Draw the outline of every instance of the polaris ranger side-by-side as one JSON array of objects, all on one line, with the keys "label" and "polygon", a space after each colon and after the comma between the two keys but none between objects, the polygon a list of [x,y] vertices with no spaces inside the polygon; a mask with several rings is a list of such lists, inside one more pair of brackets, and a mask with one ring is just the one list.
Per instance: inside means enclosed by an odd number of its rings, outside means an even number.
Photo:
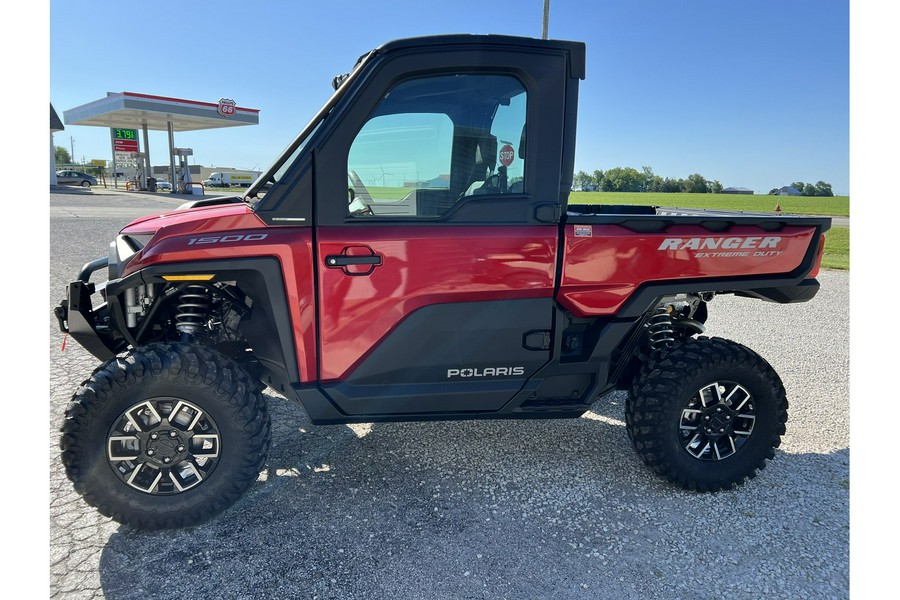
[{"label": "polaris ranger side-by-side", "polygon": [[[782,303],[813,299],[829,218],[568,204],[574,164],[578,87],[586,72],[583,43],[496,36],[452,35],[392,41],[362,56],[351,73],[335,79],[335,94],[243,198],[206,199],[128,224],[110,246],[109,255],[84,266],[56,311],[61,329],[103,362],[76,391],[62,424],[62,461],[78,492],[102,513],[139,528],[181,527],[199,522],[227,508],[258,478],[271,440],[264,386],[301,403],[314,424],[443,419],[580,417],[604,391],[627,389],[626,428],[636,451],[655,472],[684,488],[710,492],[741,484],[771,460],[785,430],[788,404],[780,378],[762,357],[735,342],[702,335],[711,300],[720,293]],[[92,274],[106,270],[106,282],[91,282]]]}]

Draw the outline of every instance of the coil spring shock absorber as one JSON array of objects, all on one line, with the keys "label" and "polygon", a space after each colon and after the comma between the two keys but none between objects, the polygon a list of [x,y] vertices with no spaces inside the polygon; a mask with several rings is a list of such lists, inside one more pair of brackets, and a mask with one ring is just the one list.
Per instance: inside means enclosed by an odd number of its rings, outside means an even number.
[{"label": "coil spring shock absorber", "polygon": [[658,307],[648,320],[647,331],[649,340],[649,344],[653,352],[668,348],[675,343],[675,335],[671,313],[674,308],[670,305]]},{"label": "coil spring shock absorber", "polygon": [[179,295],[179,302],[176,309],[175,329],[181,333],[181,341],[188,344],[196,332],[205,324],[208,319],[209,293],[206,287],[202,285],[193,284],[185,287]]}]

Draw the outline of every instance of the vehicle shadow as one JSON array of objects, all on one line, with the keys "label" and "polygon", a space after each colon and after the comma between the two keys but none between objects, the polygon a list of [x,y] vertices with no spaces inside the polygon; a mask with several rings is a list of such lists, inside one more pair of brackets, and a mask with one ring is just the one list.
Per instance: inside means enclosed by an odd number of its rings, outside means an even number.
[{"label": "vehicle shadow", "polygon": [[[809,555],[809,548],[834,547],[846,562],[812,562],[795,574],[797,590],[813,590],[812,582],[828,579],[838,592],[849,584],[849,448],[826,454],[791,454],[782,451],[756,479],[739,488],[716,494],[691,493],[670,485],[645,468],[629,444],[623,421],[624,394],[612,393],[603,398],[581,419],[402,423],[313,427],[298,406],[272,396],[273,444],[264,472],[248,493],[224,513],[203,524],[180,530],[141,533],[123,525],[109,538],[100,558],[100,580],[106,598],[161,597],[304,598],[493,598],[600,597],[609,592],[628,598],[656,592],[661,598],[688,593],[694,583],[673,580],[672,557],[724,556],[718,561],[699,561],[691,572],[740,585],[748,560],[758,572],[770,560]],[[618,571],[644,576],[642,580],[619,580]]]}]

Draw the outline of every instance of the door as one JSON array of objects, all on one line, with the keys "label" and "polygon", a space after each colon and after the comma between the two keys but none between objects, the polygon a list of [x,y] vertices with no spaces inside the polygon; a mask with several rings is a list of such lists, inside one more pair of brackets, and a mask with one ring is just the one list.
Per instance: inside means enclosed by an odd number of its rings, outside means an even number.
[{"label": "door", "polygon": [[328,179],[317,185],[316,200],[320,214],[335,214],[334,205],[341,204],[339,217],[319,221],[316,236],[318,278],[319,376],[322,390],[348,415],[378,415],[492,412],[501,409],[551,356],[544,340],[551,330],[559,225],[534,218],[539,201],[528,187],[532,167],[526,155],[526,118],[532,93],[515,73],[456,73],[408,78],[389,87],[350,140],[341,159],[346,166],[346,188],[330,188]]}]

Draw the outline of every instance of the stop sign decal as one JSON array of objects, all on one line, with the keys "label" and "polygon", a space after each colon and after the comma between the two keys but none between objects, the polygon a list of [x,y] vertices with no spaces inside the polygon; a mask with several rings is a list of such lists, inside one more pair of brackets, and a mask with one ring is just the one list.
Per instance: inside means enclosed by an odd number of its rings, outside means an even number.
[{"label": "stop sign decal", "polygon": [[504,166],[508,167],[512,163],[514,159],[515,154],[514,150],[512,146],[507,144],[500,149],[499,156],[500,163]]}]

